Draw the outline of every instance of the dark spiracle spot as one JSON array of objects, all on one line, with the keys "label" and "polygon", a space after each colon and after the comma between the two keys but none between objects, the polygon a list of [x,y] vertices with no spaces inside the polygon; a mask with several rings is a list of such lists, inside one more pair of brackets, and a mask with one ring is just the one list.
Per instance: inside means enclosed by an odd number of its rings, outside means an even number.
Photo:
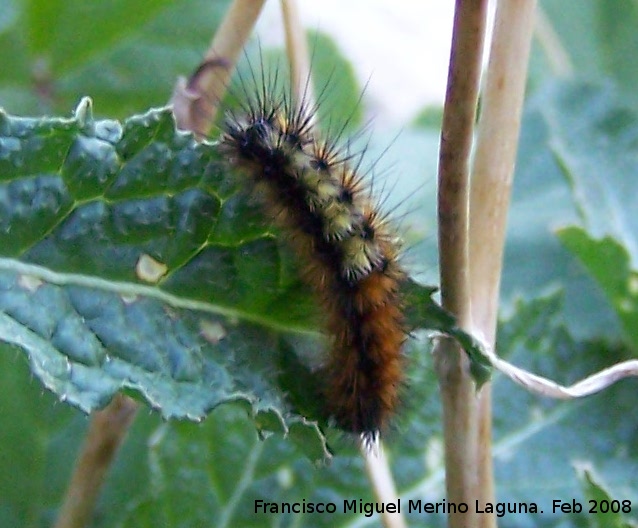
[{"label": "dark spiracle spot", "polygon": [[300,135],[296,133],[288,132],[283,134],[282,138],[285,143],[291,147],[295,149],[300,149],[303,143]]},{"label": "dark spiracle spot", "polygon": [[353,202],[354,194],[352,190],[345,187],[342,187],[341,191],[339,194],[338,198],[339,202],[349,204],[351,205]]},{"label": "dark spiracle spot", "polygon": [[361,236],[366,240],[372,240],[375,236],[375,230],[373,226],[369,221],[365,221],[361,229]]},{"label": "dark spiracle spot", "polygon": [[383,256],[380,260],[378,267],[378,269],[380,272],[385,274],[388,270],[390,265],[390,261],[387,257]]},{"label": "dark spiracle spot", "polygon": [[315,170],[319,172],[328,172],[330,168],[330,166],[326,160],[322,158],[313,158],[309,163],[310,167]]}]

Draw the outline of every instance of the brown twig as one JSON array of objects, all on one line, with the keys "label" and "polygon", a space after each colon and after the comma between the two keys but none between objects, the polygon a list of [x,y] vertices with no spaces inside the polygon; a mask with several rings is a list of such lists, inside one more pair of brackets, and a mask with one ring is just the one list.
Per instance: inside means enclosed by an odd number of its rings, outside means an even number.
[{"label": "brown twig", "polygon": [[281,4],[286,42],[286,50],[288,57],[293,94],[296,98],[298,104],[304,103],[308,108],[312,108],[314,103],[314,98],[311,81],[311,72],[308,45],[304,29],[301,23],[298,7],[296,0],[281,0]]},{"label": "brown twig", "polygon": [[[438,203],[441,291],[443,307],[455,315],[461,327],[469,329],[471,321],[469,230],[469,202],[470,158],[478,97],[487,12],[487,0],[457,0],[455,13],[447,92],[445,103],[440,146]],[[478,445],[479,425],[479,413],[475,385],[470,375],[468,361],[452,339],[440,339],[435,349],[435,365],[441,391],[444,427],[447,500],[451,502],[473,504],[479,494],[478,470],[480,457]],[[478,516],[470,510],[467,514],[449,513],[449,527],[464,528],[478,526]]]},{"label": "brown twig", "polygon": [[214,121],[219,104],[226,91],[238,59],[252,31],[264,4],[265,0],[235,0],[217,31],[201,63],[189,80],[180,78],[175,86],[171,102],[178,127],[193,132],[201,138],[206,137]]},{"label": "brown twig", "polygon": [[95,413],[92,417],[87,435],[83,444],[80,455],[76,462],[68,489],[54,528],[84,528],[88,523],[93,513],[95,505],[107,471],[135,416],[138,406],[137,402],[126,396],[118,394],[106,408]]}]

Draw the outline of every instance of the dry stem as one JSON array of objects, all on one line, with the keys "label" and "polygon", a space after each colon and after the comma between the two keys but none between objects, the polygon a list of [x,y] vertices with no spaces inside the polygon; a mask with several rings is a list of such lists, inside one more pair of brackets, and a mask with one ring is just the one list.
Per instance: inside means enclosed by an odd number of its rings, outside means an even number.
[{"label": "dry stem", "polygon": [[[482,112],[478,125],[476,150],[472,170],[470,204],[470,241],[471,332],[485,340],[491,348],[494,344],[497,320],[502,260],[512,178],[515,163],[531,42],[534,24],[536,0],[502,0],[498,3],[483,100]],[[478,396],[479,414],[479,466],[478,477],[481,481],[477,498],[481,504],[493,500],[494,490],[491,458],[489,451],[491,444],[491,398],[490,387],[486,385]],[[494,516],[482,515],[479,526],[488,528],[497,525]]]},{"label": "dry stem", "polygon": [[135,416],[138,405],[135,401],[126,396],[118,394],[106,408],[95,413],[92,417],[88,432],[79,457],[76,462],[68,489],[56,523],[54,528],[84,528],[90,520],[106,473]]},{"label": "dry stem", "polygon": [[[460,326],[468,330],[470,319],[470,266],[468,249],[469,163],[478,96],[487,10],[487,0],[457,0],[456,6],[448,82],[442,129],[439,165],[439,189],[438,200],[441,291],[443,307],[457,316]],[[479,431],[478,410],[474,384],[468,370],[468,361],[452,339],[441,339],[435,349],[435,365],[440,384],[444,426],[447,500],[451,502],[473,504],[479,493],[478,469],[480,456],[477,447]],[[453,528],[477,527],[477,515],[471,511],[465,514],[449,514],[449,526]]]},{"label": "dry stem", "polygon": [[286,50],[289,62],[292,90],[297,102],[305,104],[307,108],[313,108],[314,102],[314,96],[312,92],[310,60],[307,40],[304,29],[301,23],[297,4],[296,0],[281,0],[281,4],[284,23],[284,27],[286,39]]},{"label": "dry stem", "polygon": [[[361,443],[360,450],[364,458],[366,471],[370,480],[375,497],[378,503],[383,504],[398,503],[398,497],[388,461],[382,444],[380,442],[371,448]],[[406,528],[405,520],[400,513],[389,513],[385,511],[381,516],[382,523],[385,528]]]},{"label": "dry stem", "polygon": [[171,101],[178,127],[195,133],[200,137],[205,138],[214,121],[219,104],[226,91],[238,59],[255,25],[265,0],[235,0],[217,31],[209,47],[199,68],[188,81],[182,78],[177,81]]}]

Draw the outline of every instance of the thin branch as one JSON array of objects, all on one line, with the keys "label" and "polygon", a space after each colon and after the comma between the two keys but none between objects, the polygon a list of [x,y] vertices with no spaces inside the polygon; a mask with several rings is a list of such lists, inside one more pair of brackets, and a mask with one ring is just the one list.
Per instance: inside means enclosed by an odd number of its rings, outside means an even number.
[{"label": "thin branch", "polygon": [[[443,307],[455,315],[461,327],[468,329],[470,321],[469,230],[469,167],[480,80],[487,13],[487,0],[457,0],[455,13],[447,91],[442,126],[439,165],[439,183],[438,202],[441,291]],[[478,418],[474,383],[468,371],[468,360],[452,339],[441,339],[434,350],[435,366],[441,390],[444,427],[447,501],[472,504],[478,496]],[[476,513],[449,514],[449,527],[454,528],[466,528],[477,526]]]},{"label": "thin branch", "polygon": [[502,0],[498,5],[485,89],[483,93],[482,111],[478,126],[477,142],[472,174],[470,220],[470,236],[472,307],[473,334],[479,336],[493,344],[495,335],[503,252],[510,193],[516,156],[534,17],[535,0],[518,1]]},{"label": "thin branch", "polygon": [[[491,347],[495,342],[502,260],[511,186],[516,156],[534,21],[536,0],[500,0],[497,6],[494,29],[482,103],[482,110],[477,129],[476,149],[472,171],[470,198],[470,239],[471,333],[483,337]],[[479,463],[478,477],[481,483],[477,497],[480,504],[493,500],[494,488],[490,450],[491,442],[491,387],[487,383],[478,395],[479,419],[478,433]],[[485,528],[496,526],[494,515],[482,515],[478,525]]]},{"label": "thin branch", "polygon": [[[391,503],[398,504],[398,497],[386,455],[382,444],[379,442],[372,447],[360,443],[360,450],[364,458],[366,471],[371,482],[377,503],[387,505]],[[385,511],[381,516],[382,523],[385,528],[406,528],[405,520],[400,513],[389,513]]]},{"label": "thin branch", "polygon": [[88,432],[79,457],[76,462],[68,489],[56,523],[54,528],[83,528],[88,525],[94,510],[95,505],[107,471],[135,416],[138,406],[137,402],[126,396],[118,394],[106,408],[95,413],[92,417]]},{"label": "thin branch", "polygon": [[462,322],[469,320],[470,306],[468,239],[469,175],[470,156],[477,105],[486,19],[487,1],[478,2],[458,0],[456,5],[447,92],[444,109],[439,158],[438,210],[441,287],[442,305]]},{"label": "thin branch", "polygon": [[288,57],[290,71],[292,90],[298,104],[304,103],[307,108],[313,108],[315,99],[314,98],[311,81],[311,74],[310,57],[307,40],[304,29],[302,25],[296,0],[281,0],[281,4],[286,42],[286,50]]},{"label": "thin branch", "polygon": [[194,132],[200,137],[205,137],[214,122],[219,103],[225,94],[238,59],[246,43],[252,32],[265,1],[266,0],[235,0],[217,31],[200,65],[190,79],[180,78],[175,87],[171,101],[178,127]]}]

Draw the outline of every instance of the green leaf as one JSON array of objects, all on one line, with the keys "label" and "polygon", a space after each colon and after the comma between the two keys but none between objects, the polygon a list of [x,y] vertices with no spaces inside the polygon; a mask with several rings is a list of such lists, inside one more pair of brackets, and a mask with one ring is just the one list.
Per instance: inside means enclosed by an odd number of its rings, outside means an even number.
[{"label": "green leaf", "polygon": [[178,75],[187,75],[198,63],[211,35],[229,5],[228,1],[183,0],[150,2],[146,0],[107,0],[99,2],[28,0],[3,0],[1,9],[0,36],[0,105],[16,113],[32,114],[45,112],[55,114],[66,113],[76,104],[81,96],[90,93],[103,113],[121,118],[148,108],[165,104]]},{"label": "green leaf", "polygon": [[[149,452],[148,463],[152,486],[145,492],[140,493],[127,512],[121,512],[116,526],[124,527],[155,526],[178,526],[185,518],[195,525],[206,525],[214,518],[216,526],[236,527],[241,526],[256,527],[273,525],[277,519],[296,518],[304,525],[330,526],[343,519],[355,519],[354,515],[323,515],[314,513],[302,515],[274,515],[255,508],[255,501],[315,502],[337,500],[341,511],[342,501],[337,497],[352,494],[367,495],[365,477],[361,474],[354,482],[338,475],[331,466],[314,467],[308,460],[299,458],[293,449],[277,441],[261,442],[246,429],[241,410],[227,406],[223,411],[223,420],[209,420],[201,427],[194,428],[191,424],[168,424],[155,432],[152,448]],[[320,481],[331,480],[330,490],[321,487]],[[353,458],[347,457],[347,463],[361,467]],[[344,469],[346,465],[336,459],[332,462]]]},{"label": "green leaf", "polygon": [[613,238],[608,236],[601,239],[593,239],[586,230],[576,227],[568,227],[559,231],[558,235],[563,243],[572,253],[576,255],[600,286],[622,324],[625,335],[629,344],[634,350],[638,352],[638,272],[631,269],[630,257],[625,247]]},{"label": "green leaf", "polygon": [[[313,466],[307,458],[300,458],[290,444],[275,436],[261,443],[252,435],[239,406],[225,406],[202,425],[170,422],[156,431],[148,457],[148,465],[153,485],[145,490],[139,490],[130,500],[131,507],[113,514],[122,527],[172,525],[180,518],[196,519],[196,523],[213,517],[220,526],[275,526],[294,521],[300,526],[348,526],[352,523],[379,526],[379,516],[369,517],[356,512],[343,512],[344,500],[374,501],[360,455],[350,440],[331,438],[331,443],[337,443],[339,456],[333,458],[329,465]],[[422,344],[411,341],[406,353],[410,364],[410,391],[406,393],[406,404],[392,431],[386,436],[386,446],[404,497],[443,492],[442,458],[437,453],[440,431],[437,422],[439,411],[436,396],[436,381],[429,363],[429,355]],[[336,514],[309,513],[296,515],[255,511],[255,500],[270,502],[334,502],[337,506]],[[433,450],[429,460],[424,459],[425,446]],[[419,517],[411,514],[410,520],[416,522]]]},{"label": "green leaf", "polygon": [[[504,290],[518,292],[519,299],[508,307],[513,315],[499,326],[497,352],[515,365],[566,385],[634,355],[633,342],[626,337],[630,323],[618,325],[617,307],[607,295],[630,298],[632,229],[623,222],[634,222],[630,207],[634,197],[633,140],[636,120],[615,90],[583,82],[552,83],[536,92],[525,113],[510,220],[510,237],[506,248]],[[499,500],[534,501],[544,506],[545,516],[516,516],[516,525],[545,526],[587,526],[578,515],[551,515],[552,500],[586,502],[572,467],[578,462],[590,463],[616,489],[624,489],[623,498],[635,503],[636,467],[634,404],[636,381],[629,378],[597,395],[577,401],[557,402],[533,396],[496,375],[493,392],[495,418],[494,451]],[[558,240],[551,234],[558,226],[575,223],[580,219],[586,223],[587,231],[571,227],[558,229]],[[586,258],[596,270],[595,276],[577,260]]]},{"label": "green leaf", "polygon": [[589,230],[596,236],[611,234],[625,245],[635,261],[638,257],[636,238],[638,222],[633,212],[638,184],[632,176],[638,168],[638,163],[632,153],[635,149],[638,130],[638,113],[628,106],[613,87],[579,83],[567,83],[553,87],[549,102],[543,112],[549,127],[552,150],[571,186],[579,214]]},{"label": "green leaf", "polygon": [[[573,4],[566,4],[560,0],[545,0],[542,4],[560,45],[564,50],[575,71],[586,78],[599,78],[605,75],[604,65],[603,46],[599,30],[600,26],[600,19],[597,12],[599,7],[605,0],[584,0],[577,5]],[[545,78],[557,73],[546,68],[544,74]]]},{"label": "green leaf", "polygon": [[553,88],[549,102],[543,111],[550,128],[552,150],[571,188],[584,228],[571,227],[559,230],[559,239],[581,262],[600,287],[622,325],[625,336],[633,349],[638,350],[638,335],[636,331],[635,270],[638,259],[638,225],[634,212],[638,186],[632,176],[638,169],[633,153],[638,135],[638,114],[609,86],[602,87],[589,84],[566,83]]},{"label": "green leaf", "polygon": [[0,190],[2,257],[0,261],[0,333],[3,341],[21,347],[28,355],[33,372],[61,398],[87,412],[106,404],[117,390],[124,390],[141,397],[165,416],[199,420],[223,402],[244,400],[258,430],[287,433],[296,424],[314,431],[314,441],[306,444],[307,452],[322,459],[329,456],[317,425],[291,413],[292,409],[278,387],[278,369],[287,366],[282,344],[287,335],[311,333],[313,321],[308,299],[287,310],[268,308],[300,298],[303,292],[297,279],[282,278],[280,249],[262,222],[234,230],[228,226],[239,224],[233,186],[222,178],[214,147],[196,143],[190,135],[175,131],[170,110],[156,110],[128,120],[122,127],[113,121],[93,122],[88,104],[84,102],[73,119],[23,119],[0,115],[0,131],[5,149],[1,151]]},{"label": "green leaf", "polygon": [[[53,525],[66,488],[89,421],[85,416],[69,406],[59,404],[55,395],[43,390],[41,384],[31,377],[25,355],[16,349],[0,343],[0,415],[2,419],[0,430],[0,443],[2,450],[0,480],[0,526],[32,528]],[[121,515],[122,506],[149,486],[147,464],[148,438],[163,422],[158,414],[141,412],[138,416],[108,473],[96,510],[94,526],[112,527],[114,514]],[[244,419],[246,429],[252,426]]]},{"label": "green leaf", "polygon": [[39,383],[29,382],[29,369],[19,350],[0,343],[0,415],[2,419],[0,430],[0,444],[2,448],[2,470],[0,474],[0,526],[39,526],[42,517],[48,517],[47,525],[53,522],[51,513],[60,501],[61,492],[65,486],[78,442],[74,437],[67,437],[64,442],[57,442],[59,431],[82,425],[83,420],[74,421],[74,412],[67,406],[56,404],[55,396],[44,391]]},{"label": "green leaf", "polygon": [[[224,172],[214,145],[197,143],[190,135],[175,130],[171,112],[163,108],[130,118],[123,124],[92,120],[90,102],[84,101],[72,119],[26,119],[0,115],[0,129],[6,150],[1,151],[0,197],[4,196],[1,233],[4,256],[0,258],[0,337],[4,341],[22,348],[28,355],[33,372],[62,399],[87,412],[104,405],[121,389],[148,402],[167,418],[201,419],[222,403],[242,400],[258,431],[288,434],[315,460],[329,457],[325,440],[316,423],[305,418],[322,419],[317,376],[313,374],[325,353],[312,296],[302,286],[285,248],[280,247],[264,220],[248,204],[249,197],[237,191],[240,182]],[[410,303],[418,309],[412,319],[412,328],[452,328],[452,322],[431,299],[433,289],[410,283]]]},{"label": "green leaf", "polygon": [[[513,526],[586,526],[578,514],[552,513],[553,500],[571,503],[573,499],[586,507],[586,498],[574,471],[574,465],[586,463],[595,466],[605,480],[624,493],[622,497],[636,504],[636,476],[638,472],[638,453],[635,448],[636,424],[634,416],[636,381],[632,379],[621,382],[595,396],[573,401],[557,401],[530,394],[506,378],[496,376],[493,389],[494,413],[494,445],[495,469],[499,500],[534,502],[545,512],[541,515],[518,515],[505,517]],[[623,345],[602,339],[576,341],[566,327],[563,314],[564,296],[557,293],[544,297],[517,303],[512,317],[502,322],[498,333],[500,354],[515,365],[565,384],[569,384],[627,357],[629,351]],[[630,518],[635,519],[635,511],[631,511]]]},{"label": "green leaf", "polygon": [[[84,101],[72,119],[24,119],[2,115],[0,130],[11,146],[0,176],[0,195],[13,185],[18,191],[4,202],[4,254],[0,259],[0,337],[25,351],[32,371],[62,399],[86,411],[101,407],[120,389],[147,402],[165,417],[198,420],[220,405],[204,426],[170,423],[153,432],[148,466],[142,457],[114,469],[113,482],[127,482],[127,472],[150,476],[151,487],[140,477],[137,490],[125,497],[108,486],[103,503],[103,526],[171,522],[186,513],[165,504],[184,504],[196,519],[228,511],[229,526],[244,523],[252,497],[278,478],[308,474],[307,461],[298,457],[291,444],[298,446],[312,461],[328,460],[327,439],[308,417],[318,417],[317,378],[312,371],[324,354],[313,299],[298,281],[293,260],[238,188],[238,182],[221,168],[214,145],[196,143],[189,135],[175,131],[170,111],[159,109],[124,122],[92,121],[90,104]],[[416,339],[408,344],[410,399],[420,403],[398,420],[397,427],[412,430],[397,460],[408,468],[434,426],[434,420],[412,419],[414,413],[438,416],[434,394],[436,388],[426,344]],[[302,486],[282,487],[280,497],[302,499],[313,491],[320,498],[323,478],[334,483],[335,497],[372,498],[358,457],[347,440],[328,430],[328,439],[344,458],[335,469],[323,470]],[[452,329],[453,322],[431,299],[434,289],[409,282],[409,317],[412,328]],[[218,445],[210,464],[228,476],[218,490],[197,487],[197,495],[183,496],[174,472],[181,466],[188,482],[202,467],[200,453],[210,451],[209,437]],[[237,464],[226,454],[231,450],[243,461],[260,452],[257,468],[266,461],[265,478],[233,493]],[[164,446],[163,438],[175,438],[175,432],[184,431],[173,450],[194,455],[171,466],[168,451],[155,460],[153,446]],[[263,437],[285,432],[291,443],[276,437],[262,445],[254,431],[256,427]],[[137,450],[150,431],[146,425],[132,438]],[[57,504],[62,484],[49,494]],[[47,182],[57,193],[43,192],[41,181]],[[281,469],[282,460],[290,460],[291,470]],[[46,154],[42,159],[31,155],[33,149]],[[353,467],[358,485],[352,487]],[[17,242],[10,235],[20,233]]]},{"label": "green leaf", "polygon": [[632,99],[635,106],[638,101],[635,95],[635,87],[638,80],[638,74],[633,66],[631,58],[638,48],[638,37],[634,30],[638,21],[638,6],[633,2],[617,2],[613,0],[599,0],[596,4],[597,11],[598,31],[601,55],[605,71],[613,76],[616,81],[622,86],[626,95]]},{"label": "green leaf", "polygon": [[556,98],[563,84],[553,82],[538,91],[525,107],[510,208],[501,290],[501,304],[505,314],[510,310],[517,298],[530,299],[561,289],[565,290],[565,320],[570,333],[579,339],[590,339],[596,337],[619,338],[621,331],[617,319],[595,282],[553,233],[558,227],[576,223],[579,219],[573,196],[559,161],[550,148],[553,144],[554,124],[561,124],[560,109],[570,107],[566,101]]},{"label": "green leaf", "polygon": [[589,513],[583,515],[587,521],[587,526],[594,528],[631,528],[637,524],[628,522],[623,512],[628,513],[632,511],[631,500],[622,498],[620,495],[612,495],[608,489],[602,484],[592,468],[587,466],[577,468],[577,472],[586,496],[588,500],[587,505],[583,509]]},{"label": "green leaf", "polygon": [[329,36],[318,31],[308,33],[307,37],[311,51],[311,64],[314,87],[318,102],[318,122],[334,135],[338,133],[351,133],[357,130],[363,117],[364,110],[361,100],[362,89],[357,81],[354,69],[351,64],[344,56],[335,43]]},{"label": "green leaf", "polygon": [[[548,27],[543,23],[534,44],[537,52],[532,59],[532,76],[536,85],[542,86],[545,81],[557,75],[564,77],[575,75],[581,80],[599,82],[603,79],[613,82],[620,90],[626,103],[636,108],[638,103],[635,87],[638,77],[632,59],[638,49],[638,41],[634,29],[638,21],[638,9],[635,3],[630,1],[602,0],[582,0],[577,3],[566,3],[559,0],[544,0],[541,5],[547,17]],[[553,70],[552,62],[547,59],[548,55],[565,57],[571,67],[570,71]],[[548,29],[552,34],[545,33]]]}]

